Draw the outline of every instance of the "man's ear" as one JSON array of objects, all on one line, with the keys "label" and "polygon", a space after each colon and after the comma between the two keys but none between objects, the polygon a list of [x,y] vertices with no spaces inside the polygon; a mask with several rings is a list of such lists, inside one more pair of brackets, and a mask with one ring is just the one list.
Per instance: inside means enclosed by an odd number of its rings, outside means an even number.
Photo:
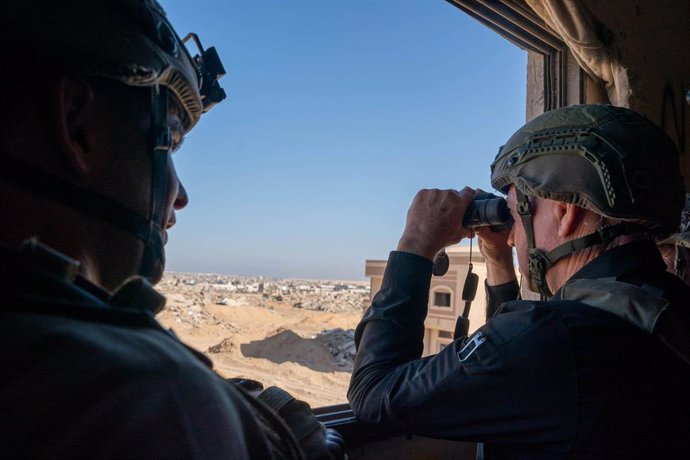
[{"label": "man's ear", "polygon": [[555,208],[556,216],[558,223],[558,236],[563,238],[572,236],[576,231],[584,217],[584,209],[573,204],[559,202]]},{"label": "man's ear", "polygon": [[82,175],[89,172],[89,157],[93,150],[92,140],[90,136],[90,126],[94,103],[94,94],[92,86],[85,79],[76,77],[62,77],[57,83],[54,90],[54,97],[56,114],[54,127],[57,142],[60,147],[67,162],[77,174]]}]

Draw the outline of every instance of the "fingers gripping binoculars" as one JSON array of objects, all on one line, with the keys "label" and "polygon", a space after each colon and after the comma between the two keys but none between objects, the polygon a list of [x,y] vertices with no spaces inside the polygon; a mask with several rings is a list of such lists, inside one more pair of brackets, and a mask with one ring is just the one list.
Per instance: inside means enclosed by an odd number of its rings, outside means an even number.
[{"label": "fingers gripping binoculars", "polygon": [[[514,222],[505,199],[490,193],[480,193],[475,196],[468,206],[463,217],[462,226],[469,229],[473,229],[481,227],[489,227],[495,231],[500,231],[510,229]],[[475,297],[479,280],[478,275],[472,272],[473,267],[471,260],[472,253],[470,244],[470,260],[461,298],[465,302],[462,314],[457,317],[454,335],[454,340],[468,335],[470,306]],[[445,275],[449,267],[449,258],[445,250],[441,250],[436,256],[433,262],[433,273],[436,277]]]},{"label": "fingers gripping binoculars", "polygon": [[[480,193],[475,196],[468,206],[463,217],[462,226],[469,229],[473,229],[483,227],[489,227],[494,231],[501,231],[510,229],[514,222],[509,210],[506,200],[491,193]],[[434,260],[433,273],[436,276],[443,276],[447,271],[449,267],[449,258],[443,249],[436,256]]]}]

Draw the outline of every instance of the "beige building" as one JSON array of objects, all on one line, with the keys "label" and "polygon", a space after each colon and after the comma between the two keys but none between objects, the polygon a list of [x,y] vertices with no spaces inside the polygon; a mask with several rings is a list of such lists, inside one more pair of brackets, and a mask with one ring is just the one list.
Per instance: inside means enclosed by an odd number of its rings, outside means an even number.
[{"label": "beige building", "polygon": [[[451,263],[445,276],[440,277],[432,276],[429,299],[428,313],[425,322],[424,355],[434,354],[441,350],[444,346],[452,342],[456,319],[463,311],[465,303],[461,298],[469,262],[469,246],[454,246],[446,249]],[[479,276],[479,282],[475,299],[472,303],[470,313],[470,333],[485,323],[486,301],[485,287],[486,269],[484,261],[475,244],[473,248],[472,258],[473,272]],[[371,299],[380,289],[387,262],[382,260],[367,260],[365,273],[370,279]]]}]

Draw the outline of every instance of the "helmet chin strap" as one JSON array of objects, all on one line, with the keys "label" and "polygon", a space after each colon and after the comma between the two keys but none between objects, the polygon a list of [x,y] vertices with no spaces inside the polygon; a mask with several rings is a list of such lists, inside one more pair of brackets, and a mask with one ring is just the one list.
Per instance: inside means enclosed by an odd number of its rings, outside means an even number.
[{"label": "helmet chin strap", "polygon": [[151,139],[150,152],[152,167],[150,208],[148,233],[144,245],[144,251],[141,262],[139,273],[153,282],[160,276],[165,264],[165,258],[164,245],[162,239],[162,232],[167,222],[166,207],[168,158],[172,145],[172,136],[168,121],[168,88],[154,85],[151,89]]},{"label": "helmet chin strap", "polygon": [[521,217],[528,244],[528,265],[531,279],[539,291],[543,301],[553,295],[548,286],[546,279],[546,273],[551,266],[561,259],[583,249],[602,243],[609,243],[619,236],[636,232],[642,229],[637,224],[621,223],[613,225],[604,225],[591,234],[565,242],[547,253],[536,248],[531,209],[528,197],[516,188],[517,206],[517,212]]},{"label": "helmet chin strap", "polygon": [[11,158],[6,154],[0,154],[0,180],[30,191],[44,198],[58,202],[102,220],[131,234],[144,243],[144,250],[138,273],[152,281],[157,280],[164,266],[164,250],[162,236],[162,230],[166,222],[167,163],[169,151],[172,145],[172,137],[168,122],[168,90],[164,87],[151,87],[152,117],[149,154],[152,161],[151,196],[149,218],[143,217],[114,199],[79,185],[74,184],[51,172],[17,159]]},{"label": "helmet chin strap", "polygon": [[532,216],[529,198],[516,187],[517,208],[516,210],[521,219],[527,240],[528,248],[528,265],[530,274],[530,278],[540,293],[543,301],[547,297],[552,296],[545,279],[545,275],[548,268],[544,262],[544,253],[536,248],[534,231],[532,223]]}]

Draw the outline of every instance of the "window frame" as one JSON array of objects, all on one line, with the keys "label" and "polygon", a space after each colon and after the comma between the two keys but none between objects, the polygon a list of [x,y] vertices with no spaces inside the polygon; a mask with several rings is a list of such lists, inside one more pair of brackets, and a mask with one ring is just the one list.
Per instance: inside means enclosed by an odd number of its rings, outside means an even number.
[{"label": "window frame", "polygon": [[450,331],[440,330],[438,332],[438,339],[453,339],[453,335]]},{"label": "window frame", "polygon": [[[517,46],[543,58],[543,103],[542,112],[578,103],[584,103],[584,76],[564,42],[524,3],[514,0],[445,0]],[[569,95],[568,80],[571,80],[571,86],[575,86]]]}]

